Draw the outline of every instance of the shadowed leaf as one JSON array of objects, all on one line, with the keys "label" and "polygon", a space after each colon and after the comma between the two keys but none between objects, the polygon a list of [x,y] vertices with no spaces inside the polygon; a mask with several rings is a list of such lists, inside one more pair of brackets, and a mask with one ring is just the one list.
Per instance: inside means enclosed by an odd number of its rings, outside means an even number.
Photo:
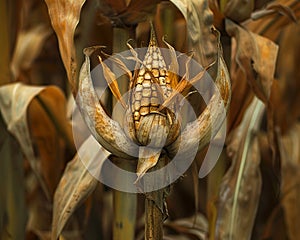
[{"label": "shadowed leaf", "polygon": [[280,142],[281,167],[282,181],[281,192],[282,190],[282,198],[281,203],[283,207],[284,212],[285,222],[287,229],[288,235],[290,240],[295,240],[300,238],[300,231],[299,227],[300,221],[300,210],[299,206],[300,192],[300,133],[300,127],[299,123],[293,126],[286,135],[281,137]]},{"label": "shadowed leaf", "polygon": [[[87,198],[96,187],[98,183],[98,180],[92,176],[99,176],[102,164],[97,163],[102,162],[111,154],[103,148],[99,148],[98,144],[93,137],[89,137],[83,144],[78,151],[79,152],[67,166],[55,193],[54,200],[53,214],[52,231],[52,239],[54,240],[58,238],[68,220],[75,210],[82,202],[83,200]],[[93,150],[98,149],[98,152]]]},{"label": "shadowed leaf", "polygon": [[11,69],[14,79],[17,79],[19,75],[22,70],[27,70],[31,67],[33,62],[40,52],[46,39],[50,35],[51,31],[50,29],[43,25],[38,25],[27,31],[21,31],[18,36],[11,64]]}]

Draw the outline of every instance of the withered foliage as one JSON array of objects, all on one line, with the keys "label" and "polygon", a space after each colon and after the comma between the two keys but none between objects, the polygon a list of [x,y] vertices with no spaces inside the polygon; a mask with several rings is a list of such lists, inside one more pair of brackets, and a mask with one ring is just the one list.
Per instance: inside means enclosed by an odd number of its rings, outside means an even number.
[{"label": "withered foliage", "polygon": [[[15,0],[0,2],[0,12],[4,17],[0,24],[0,68],[2,72],[0,91],[0,174],[3,178],[0,185],[0,239],[147,239],[153,232],[161,239],[233,239],[300,239],[300,143],[299,110],[300,72],[298,68],[300,57],[300,28],[298,24],[300,16],[300,4],[299,0],[249,1],[187,0],[153,1],[123,0],[32,0],[28,1]],[[134,194],[122,193],[103,185],[96,178],[109,160],[123,168],[129,168],[138,174],[136,184],[166,156],[171,159],[176,154],[184,161],[192,156],[196,138],[198,151],[193,164],[179,180],[160,192],[161,198],[154,194]],[[184,126],[180,138],[175,134],[177,118],[167,111],[177,104],[182,104],[177,99],[178,93],[165,94],[153,69],[148,67],[144,55],[140,56],[133,47],[152,45],[150,21],[153,26],[158,47],[167,48],[171,54],[165,68],[176,92],[182,93],[197,113],[197,118]],[[127,60],[134,61],[137,67],[144,66],[161,100],[161,106],[152,112],[153,120],[134,124],[130,100],[123,98],[124,89],[132,87],[138,76],[146,76],[130,70],[118,53],[125,50],[131,53]],[[148,129],[154,126],[155,119],[160,119],[164,126],[158,127],[155,136],[158,143],[166,129],[175,135],[164,148],[164,157],[159,153],[149,158],[142,158],[144,151],[156,152],[151,148],[141,151],[134,142],[142,145]],[[208,143],[212,137],[219,138],[218,130],[226,122],[226,137],[221,156],[215,168],[204,178],[198,178],[198,172],[213,165],[217,159],[205,159]],[[201,86],[204,73],[211,75],[219,92],[206,104],[190,85],[196,83]],[[111,113],[116,98],[130,115],[121,123],[112,118]],[[190,77],[189,67],[190,57],[205,67],[204,71]],[[100,62],[104,77],[93,87],[91,71]],[[156,229],[149,230],[153,216],[148,216],[149,212],[168,218]],[[100,82],[107,82],[110,90],[99,100],[96,90],[104,84]],[[85,129],[81,136],[73,136],[72,128]],[[187,62],[182,62],[176,50],[188,55]],[[75,127],[72,120],[78,113],[83,117]],[[128,78],[114,79],[120,69]],[[108,54],[112,54],[113,64],[107,65]],[[139,136],[138,127],[144,130]],[[101,164],[94,165],[96,158]],[[135,215],[126,217],[132,211]],[[184,77],[180,79],[182,68]]]}]

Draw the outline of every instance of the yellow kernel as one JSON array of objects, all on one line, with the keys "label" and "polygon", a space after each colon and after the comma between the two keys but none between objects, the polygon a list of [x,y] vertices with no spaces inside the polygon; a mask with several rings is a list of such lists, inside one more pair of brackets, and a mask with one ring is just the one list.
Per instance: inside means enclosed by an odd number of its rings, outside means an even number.
[{"label": "yellow kernel", "polygon": [[144,106],[140,108],[140,115],[143,116],[147,115],[149,112],[149,107],[146,107]]},{"label": "yellow kernel", "polygon": [[159,78],[159,70],[157,69],[152,69],[153,76],[157,78],[158,76]]}]

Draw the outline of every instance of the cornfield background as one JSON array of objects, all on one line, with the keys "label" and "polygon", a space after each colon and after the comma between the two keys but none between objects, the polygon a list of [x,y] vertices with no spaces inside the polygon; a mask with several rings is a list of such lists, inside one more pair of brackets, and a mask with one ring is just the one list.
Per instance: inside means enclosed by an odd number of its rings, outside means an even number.
[{"label": "cornfield background", "polygon": [[[128,50],[127,41],[131,38],[136,47],[148,45],[150,28],[149,21],[153,22],[159,46],[165,47],[162,36],[178,51],[184,53],[193,52],[194,59],[206,67],[215,60],[218,52],[217,40],[211,33],[212,25],[220,32],[224,58],[230,74],[231,88],[231,100],[226,119],[227,133],[222,153],[215,167],[205,178],[199,179],[198,173],[207,149],[201,149],[187,172],[173,184],[165,200],[168,216],[161,227],[164,233],[162,239],[182,240],[187,239],[231,239],[300,240],[300,126],[299,122],[300,82],[300,28],[298,21],[300,14],[300,0],[257,1],[219,0],[172,0],[168,1],[108,0],[1,0],[0,5],[1,16],[0,27],[0,112],[0,239],[28,240],[39,239],[103,239],[108,240],[153,239],[145,231],[145,195],[119,192],[104,185],[92,177],[79,160],[73,138],[71,117],[75,104],[73,98],[77,94],[79,70],[84,60],[83,49],[95,45],[106,46],[105,52],[111,54]],[[206,106],[197,94],[192,94],[187,98],[199,115]],[[102,105],[110,112],[116,101],[108,91]],[[129,87],[126,79],[120,79],[119,84],[122,93]],[[98,64],[95,53],[91,59],[92,68]],[[81,144],[89,136],[85,131],[82,135]],[[111,159],[117,164],[121,160]]]}]

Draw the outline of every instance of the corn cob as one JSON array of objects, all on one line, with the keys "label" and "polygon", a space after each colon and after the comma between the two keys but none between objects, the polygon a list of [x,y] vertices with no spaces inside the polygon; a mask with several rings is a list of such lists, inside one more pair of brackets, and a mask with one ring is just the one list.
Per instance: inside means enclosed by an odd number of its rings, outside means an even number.
[{"label": "corn cob", "polygon": [[[173,90],[172,86],[175,84],[171,82],[166,65],[160,50],[157,45],[155,34],[153,28],[151,28],[151,35],[149,45],[142,65],[130,85],[131,90],[130,103],[132,118],[134,124],[131,127],[135,129],[130,132],[134,133],[134,138],[140,145],[147,145],[151,142],[152,146],[157,147],[161,147],[174,140],[177,136],[178,130],[175,131],[170,129],[175,121],[175,113],[174,104],[160,111],[157,111],[161,105],[171,94]],[[152,130],[152,140],[149,135]]]}]

